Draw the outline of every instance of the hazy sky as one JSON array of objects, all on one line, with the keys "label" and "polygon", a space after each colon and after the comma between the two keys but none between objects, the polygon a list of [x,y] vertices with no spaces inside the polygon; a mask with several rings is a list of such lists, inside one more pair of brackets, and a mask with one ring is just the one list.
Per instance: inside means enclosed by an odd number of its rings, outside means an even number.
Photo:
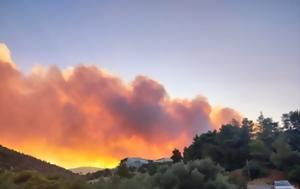
[{"label": "hazy sky", "polygon": [[13,59],[20,68],[27,72],[36,64],[49,65],[54,64],[64,68],[82,63],[92,63],[119,75],[127,81],[131,81],[136,75],[146,75],[162,83],[172,97],[184,97],[191,98],[199,94],[206,96],[211,103],[215,105],[221,104],[238,110],[248,117],[256,118],[260,111],[278,120],[281,113],[300,108],[300,1],[285,0],[275,1],[258,0],[244,1],[157,1],[90,1],[22,1],[0,0],[0,41],[6,44],[11,50]]}]

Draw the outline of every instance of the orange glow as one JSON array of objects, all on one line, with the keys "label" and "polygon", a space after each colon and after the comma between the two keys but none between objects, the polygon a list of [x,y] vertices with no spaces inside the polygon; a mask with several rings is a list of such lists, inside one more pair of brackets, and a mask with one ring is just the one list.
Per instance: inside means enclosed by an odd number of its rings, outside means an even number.
[{"label": "orange glow", "polygon": [[238,112],[233,109],[229,108],[223,108],[219,106],[218,106],[214,108],[213,109],[211,113],[210,112],[210,117],[214,126],[215,129],[219,129],[223,123],[224,124],[229,123],[234,119],[239,122],[243,121],[242,120],[242,115]]},{"label": "orange glow", "polygon": [[[35,69],[31,74],[25,75],[10,64],[5,63],[0,57],[0,144],[32,155],[39,158],[68,168],[82,166],[113,167],[117,165],[122,158],[135,156],[153,159],[169,156],[174,147],[181,149],[190,143],[195,134],[218,128],[220,124],[229,121],[233,118],[239,119],[240,115],[234,110],[227,108],[214,109],[203,96],[192,99],[170,99],[164,87],[158,82],[143,76],[137,76],[131,84],[124,83],[120,78],[94,66],[77,66],[67,72],[56,67]],[[9,62],[11,59],[6,57]]]}]

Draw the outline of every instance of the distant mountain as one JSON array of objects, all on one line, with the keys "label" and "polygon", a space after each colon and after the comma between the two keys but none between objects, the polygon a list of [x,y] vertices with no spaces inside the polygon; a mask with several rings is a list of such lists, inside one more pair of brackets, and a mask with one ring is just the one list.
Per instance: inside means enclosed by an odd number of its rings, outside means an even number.
[{"label": "distant mountain", "polygon": [[68,169],[74,173],[84,175],[88,173],[92,173],[102,170],[101,168],[93,167],[80,167],[76,168]]},{"label": "distant mountain", "polygon": [[[162,158],[154,160],[146,159],[138,157],[129,157],[121,160],[120,163],[121,165],[125,165],[130,168],[135,168],[133,169],[137,170],[142,167],[146,168],[146,170],[149,163],[160,164],[168,164],[173,162],[174,161],[170,158]],[[106,169],[100,170],[92,173],[88,173],[84,176],[88,179],[86,180],[94,180],[99,178],[100,177],[107,177],[116,174],[117,168],[118,167],[111,169]]]},{"label": "distant mountain", "polygon": [[126,165],[127,167],[131,167],[138,168],[142,166],[151,162],[156,163],[166,163],[173,162],[173,160],[169,158],[161,158],[156,160],[142,159],[144,158],[134,157],[128,157],[130,158],[126,158],[122,160],[121,159],[121,163],[127,164]]},{"label": "distant mountain", "polygon": [[51,174],[63,175],[65,176],[72,175],[74,174],[70,171],[58,166],[49,163],[38,159],[34,157],[21,153],[18,152],[0,145],[0,169],[14,170],[18,171],[25,170],[33,170],[38,171],[42,173]]},{"label": "distant mountain", "polygon": [[138,168],[145,164],[148,164],[149,162],[149,160],[141,158],[136,157],[132,157],[130,158],[126,158],[122,160],[121,159],[121,163],[127,164],[126,165],[127,167],[131,167]]},{"label": "distant mountain", "polygon": [[158,163],[167,163],[172,162],[174,161],[170,158],[159,158],[161,159],[153,160],[153,162]]}]

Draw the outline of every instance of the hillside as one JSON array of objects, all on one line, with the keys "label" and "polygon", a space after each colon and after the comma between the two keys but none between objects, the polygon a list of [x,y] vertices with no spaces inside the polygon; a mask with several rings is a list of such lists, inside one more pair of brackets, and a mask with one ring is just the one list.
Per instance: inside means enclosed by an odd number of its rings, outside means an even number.
[{"label": "hillside", "polygon": [[33,170],[38,171],[42,173],[50,174],[69,175],[74,174],[70,171],[58,166],[49,163],[38,159],[28,155],[12,150],[0,145],[0,169],[6,169],[19,171],[24,170]]}]

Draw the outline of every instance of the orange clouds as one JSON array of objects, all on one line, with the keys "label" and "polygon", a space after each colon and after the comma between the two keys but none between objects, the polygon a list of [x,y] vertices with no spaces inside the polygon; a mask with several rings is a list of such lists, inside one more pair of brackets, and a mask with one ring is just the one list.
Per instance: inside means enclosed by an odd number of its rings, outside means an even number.
[{"label": "orange clouds", "polygon": [[15,67],[15,65],[12,60],[11,56],[10,51],[7,46],[3,43],[0,43],[0,61],[4,63],[10,64],[11,66]]},{"label": "orange clouds", "polygon": [[202,96],[191,100],[185,99],[170,99],[163,85],[145,76],[137,76],[132,83],[126,84],[118,77],[110,74],[94,66],[78,66],[71,70],[63,71],[54,66],[48,69],[39,69],[26,76],[9,64],[5,63],[6,59],[0,59],[0,143],[66,167],[72,167],[85,165],[107,167],[115,166],[119,160],[127,156],[139,156],[147,158],[158,158],[169,155],[174,147],[182,147],[189,144],[195,134],[205,132],[211,129],[218,128],[221,123],[229,121],[233,118],[240,119],[240,115],[234,110],[227,108],[220,108],[216,111]]}]

